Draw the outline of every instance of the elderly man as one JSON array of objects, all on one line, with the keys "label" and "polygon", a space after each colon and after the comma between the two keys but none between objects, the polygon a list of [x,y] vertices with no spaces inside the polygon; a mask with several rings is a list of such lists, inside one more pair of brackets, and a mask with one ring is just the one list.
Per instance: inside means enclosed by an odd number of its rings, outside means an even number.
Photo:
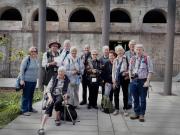
[{"label": "elderly man", "polygon": [[88,109],[91,109],[93,106],[93,108],[98,109],[97,104],[98,93],[99,85],[101,70],[100,66],[100,62],[97,58],[98,55],[98,51],[96,50],[92,50],[91,57],[92,55],[92,59],[88,61],[87,71],[88,75],[88,77],[90,85],[89,90],[89,100]]},{"label": "elderly man", "polygon": [[[128,64],[129,63],[131,56],[132,58],[135,54],[134,48],[136,44],[136,41],[135,40],[131,40],[131,42],[130,40],[128,46],[130,50],[126,51],[125,54],[128,60]],[[132,95],[130,91],[130,85],[128,88],[128,109],[131,109],[132,107]]]},{"label": "elderly man", "polygon": [[70,82],[68,78],[65,74],[65,70],[66,71],[64,67],[59,67],[58,70],[58,75],[51,78],[50,82],[48,83],[47,90],[46,89],[48,98],[47,101],[47,105],[44,116],[43,116],[40,129],[38,130],[38,134],[43,134],[44,132],[44,127],[46,122],[48,118],[52,116],[52,112],[55,105],[56,116],[55,121],[56,126],[59,126],[61,124],[60,121],[60,111],[62,108],[62,103],[64,100],[67,101],[67,91],[69,83]]},{"label": "elderly man", "polygon": [[91,57],[90,47],[89,44],[86,44],[84,48],[84,52],[82,56],[81,57],[82,60],[84,65],[84,72],[82,76],[82,102],[81,100],[80,105],[83,105],[87,103],[87,87],[89,87],[89,83],[87,82],[89,82],[87,78],[88,76],[87,72],[88,60],[89,62],[92,58]]},{"label": "elderly man", "polygon": [[147,93],[149,85],[150,80],[153,72],[153,65],[151,60],[150,57],[144,54],[144,49],[142,44],[137,44],[135,47],[135,49],[136,55],[132,57],[131,56],[129,68],[130,84],[130,89],[133,96],[134,102],[134,114],[129,118],[134,119],[139,119],[140,122],[144,122],[145,121],[144,117],[146,109],[146,101]]},{"label": "elderly man", "polygon": [[57,42],[53,42],[51,43],[50,43],[48,47],[49,47],[49,50],[43,54],[42,62],[42,66],[44,70],[43,85],[45,85],[45,87],[47,86],[50,80],[53,75],[57,74],[58,67],[57,66],[56,61],[55,63],[54,58],[59,56],[58,48],[59,50],[61,46],[61,44]]},{"label": "elderly man", "polygon": [[106,74],[104,68],[105,64],[109,59],[109,46],[103,46],[103,55],[104,56],[100,57],[99,61],[100,59],[101,69],[102,71],[101,76],[101,80],[102,82],[101,81],[102,91],[102,97],[104,95],[105,87],[104,78],[105,80]]},{"label": "elderly man", "polygon": [[67,58],[70,52],[70,46],[71,48],[70,40],[65,40],[63,45],[63,49],[59,52],[61,53],[60,56],[55,59],[55,63],[56,62],[58,67],[63,66],[65,61]]}]

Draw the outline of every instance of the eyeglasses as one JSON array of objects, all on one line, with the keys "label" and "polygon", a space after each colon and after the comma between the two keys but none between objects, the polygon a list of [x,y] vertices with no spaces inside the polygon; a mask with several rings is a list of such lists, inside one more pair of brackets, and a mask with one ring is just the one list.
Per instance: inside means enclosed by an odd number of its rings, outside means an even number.
[{"label": "eyeglasses", "polygon": [[97,54],[91,54],[94,55],[99,55]]},{"label": "eyeglasses", "polygon": [[32,50],[31,52],[38,52],[36,50]]}]

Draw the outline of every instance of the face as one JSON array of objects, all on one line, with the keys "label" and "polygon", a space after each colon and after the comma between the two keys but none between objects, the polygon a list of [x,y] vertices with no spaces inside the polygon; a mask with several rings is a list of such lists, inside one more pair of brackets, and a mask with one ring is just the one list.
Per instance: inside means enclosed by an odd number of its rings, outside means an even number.
[{"label": "face", "polygon": [[60,79],[64,79],[65,73],[64,71],[58,71],[58,75]]},{"label": "face", "polygon": [[85,47],[84,49],[84,53],[89,53],[90,49],[89,47]]},{"label": "face", "polygon": [[98,54],[95,50],[93,53],[92,51],[92,58],[93,60],[97,59]]},{"label": "face", "polygon": [[129,48],[132,52],[133,50],[134,52],[135,44],[129,44]]},{"label": "face", "polygon": [[112,63],[113,61],[115,58],[115,57],[113,53],[109,53],[109,59]]},{"label": "face", "polygon": [[72,58],[73,56],[75,58],[77,54],[77,52],[78,51],[75,50],[71,51]]},{"label": "face", "polygon": [[137,55],[142,55],[143,53],[143,48],[141,47],[137,47],[136,46],[135,51]]},{"label": "face", "polygon": [[124,55],[124,50],[122,49],[118,49],[116,52],[118,56],[120,56]]},{"label": "face", "polygon": [[107,47],[104,51],[104,55],[107,56],[109,55],[109,49]]},{"label": "face", "polygon": [[52,46],[51,44],[51,51],[56,52],[57,52],[58,48],[58,45],[57,44],[53,44]]},{"label": "face", "polygon": [[32,47],[30,50],[30,56],[34,58],[37,57],[38,51],[37,53],[37,48],[36,47]]},{"label": "face", "polygon": [[66,43],[64,46],[65,51],[66,50],[70,50],[70,43]]}]

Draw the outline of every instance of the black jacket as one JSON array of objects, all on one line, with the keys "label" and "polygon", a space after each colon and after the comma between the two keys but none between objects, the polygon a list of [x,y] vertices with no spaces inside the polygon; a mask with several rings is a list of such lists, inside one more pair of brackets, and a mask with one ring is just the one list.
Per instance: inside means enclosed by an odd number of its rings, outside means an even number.
[{"label": "black jacket", "polygon": [[113,64],[109,61],[108,60],[105,64],[104,69],[104,74],[105,72],[104,78],[103,78],[105,83],[108,82],[108,83],[112,83],[112,68]]}]

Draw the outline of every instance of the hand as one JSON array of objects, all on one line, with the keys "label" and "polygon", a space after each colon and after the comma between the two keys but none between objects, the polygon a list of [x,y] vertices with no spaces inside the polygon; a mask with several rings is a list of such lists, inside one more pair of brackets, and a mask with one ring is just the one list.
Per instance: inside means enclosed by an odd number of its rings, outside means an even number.
[{"label": "hand", "polygon": [[117,83],[115,82],[113,82],[113,89],[115,89],[117,85]]},{"label": "hand", "polygon": [[68,99],[68,95],[66,94],[64,94],[63,97],[64,100],[67,100]]},{"label": "hand", "polygon": [[96,73],[96,69],[92,69],[92,73]]},{"label": "hand", "polygon": [[51,95],[48,95],[48,99],[47,104],[49,104],[53,103],[53,99]]},{"label": "hand", "polygon": [[75,69],[75,70],[72,71],[72,74],[75,75],[79,72]]},{"label": "hand", "polygon": [[58,64],[54,61],[52,62],[50,62],[49,65],[54,65]]},{"label": "hand", "polygon": [[21,80],[20,83],[21,85],[25,85],[25,84],[24,80]]},{"label": "hand", "polygon": [[150,84],[149,81],[146,81],[143,86],[144,87],[149,87]]}]

